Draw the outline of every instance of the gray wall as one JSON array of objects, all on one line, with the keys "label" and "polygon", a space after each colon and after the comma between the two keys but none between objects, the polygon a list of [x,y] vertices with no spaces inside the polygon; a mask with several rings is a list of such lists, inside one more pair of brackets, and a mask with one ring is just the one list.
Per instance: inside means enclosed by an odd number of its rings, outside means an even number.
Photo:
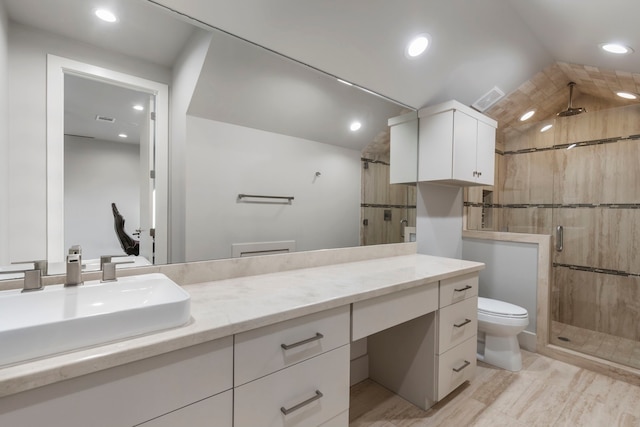
[{"label": "gray wall", "polygon": [[466,260],[481,262],[485,263],[486,268],[480,272],[479,281],[479,296],[501,300],[526,308],[529,315],[529,324],[525,331],[536,333],[538,248],[538,244],[482,240],[465,238],[462,245],[462,258]]},{"label": "gray wall", "polygon": [[[327,144],[196,117],[187,116],[186,197],[186,261],[226,258],[231,256],[231,244],[240,243],[294,240],[298,251],[355,246],[359,245],[360,195],[361,191],[360,152]],[[240,193],[249,194],[296,197],[291,205],[266,202],[256,203],[239,203],[235,200]]]}]

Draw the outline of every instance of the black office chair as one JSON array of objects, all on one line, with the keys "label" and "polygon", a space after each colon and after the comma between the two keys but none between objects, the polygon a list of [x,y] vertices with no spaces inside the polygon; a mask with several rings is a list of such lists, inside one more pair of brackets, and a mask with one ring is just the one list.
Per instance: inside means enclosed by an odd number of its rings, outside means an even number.
[{"label": "black office chair", "polygon": [[111,203],[114,219],[114,228],[122,248],[127,255],[133,255],[138,256],[140,250],[139,245],[139,241],[135,240],[126,233],[124,229],[125,220],[118,210],[115,203]]}]

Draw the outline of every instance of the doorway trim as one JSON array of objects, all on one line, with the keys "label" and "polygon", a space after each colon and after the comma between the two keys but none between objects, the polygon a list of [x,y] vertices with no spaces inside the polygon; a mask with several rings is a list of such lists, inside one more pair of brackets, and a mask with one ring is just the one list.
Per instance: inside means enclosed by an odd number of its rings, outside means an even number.
[{"label": "doorway trim", "polygon": [[47,54],[47,93],[46,107],[47,123],[46,127],[47,203],[47,261],[52,262],[64,262],[64,252],[64,74],[71,74],[155,95],[156,99],[156,135],[155,139],[156,159],[155,170],[156,210],[155,259],[156,264],[166,264],[168,257],[168,175],[169,95],[168,85],[66,58]]}]

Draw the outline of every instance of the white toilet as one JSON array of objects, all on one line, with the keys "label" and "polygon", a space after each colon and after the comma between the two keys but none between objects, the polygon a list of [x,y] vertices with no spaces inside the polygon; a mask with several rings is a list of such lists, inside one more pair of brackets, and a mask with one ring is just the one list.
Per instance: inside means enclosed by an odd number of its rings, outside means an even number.
[{"label": "white toilet", "polygon": [[529,323],[527,310],[519,306],[505,302],[488,298],[478,297],[478,351],[477,358],[485,363],[511,371],[519,371],[522,367],[521,354],[517,336]]}]

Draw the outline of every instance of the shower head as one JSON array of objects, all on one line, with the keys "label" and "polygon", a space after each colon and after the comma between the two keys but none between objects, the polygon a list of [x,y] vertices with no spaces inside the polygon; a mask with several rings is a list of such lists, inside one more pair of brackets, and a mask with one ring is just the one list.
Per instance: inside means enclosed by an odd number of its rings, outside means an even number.
[{"label": "shower head", "polygon": [[562,117],[572,116],[586,112],[586,109],[581,107],[572,107],[573,87],[577,84],[574,82],[568,82],[569,90],[569,101],[567,109],[558,113],[557,116]]}]

